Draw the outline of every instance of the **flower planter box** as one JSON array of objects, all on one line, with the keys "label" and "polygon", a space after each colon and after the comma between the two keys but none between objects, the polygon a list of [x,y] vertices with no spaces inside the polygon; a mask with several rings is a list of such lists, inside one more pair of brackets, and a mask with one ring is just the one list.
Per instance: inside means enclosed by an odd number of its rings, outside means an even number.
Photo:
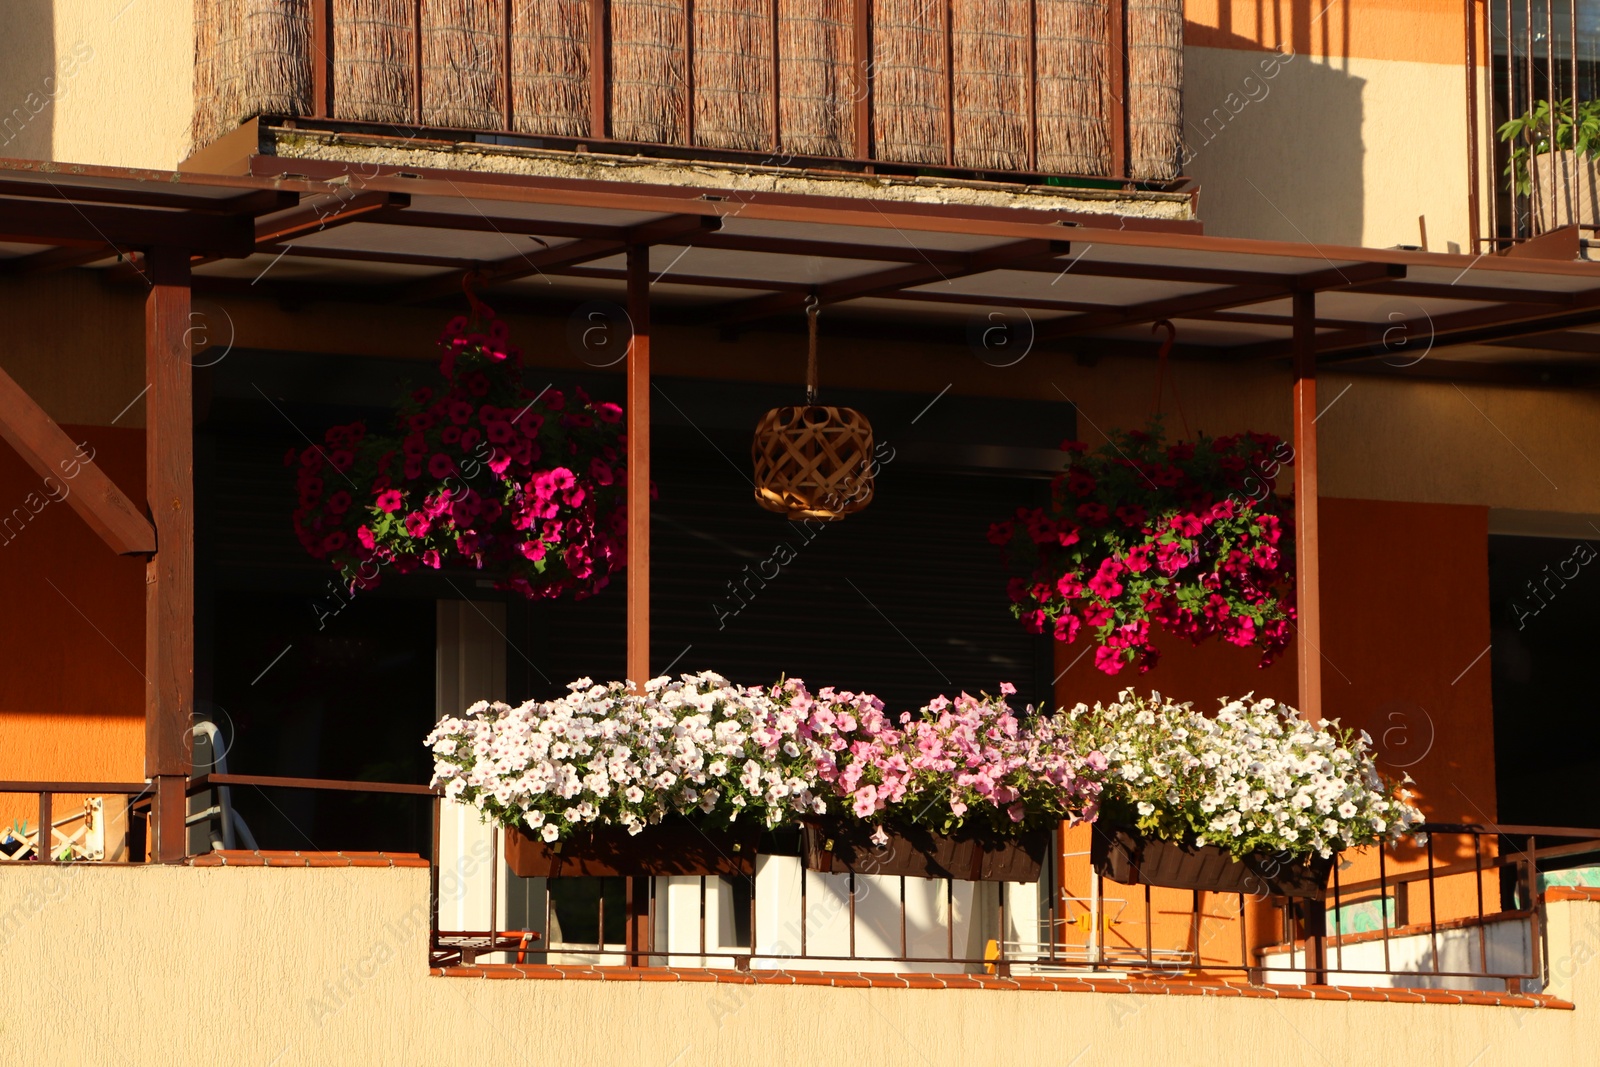
[{"label": "flower planter box", "polygon": [[563,841],[548,843],[519,829],[507,829],[505,836],[505,859],[515,874],[522,877],[713,876],[753,876],[760,828],[756,825],[731,831],[704,830],[682,819],[651,826],[634,836],[621,827],[604,826],[573,834]]},{"label": "flower planter box", "polygon": [[807,869],[825,873],[879,874],[926,878],[949,878],[971,881],[1037,882],[1052,836],[1049,830],[1030,831],[1013,837],[981,836],[970,833],[943,834],[917,827],[885,828],[889,839],[881,846],[871,842],[873,827],[859,823],[807,821],[802,830],[802,852]]},{"label": "flower planter box", "polygon": [[1222,847],[1148,838],[1135,828],[1103,823],[1094,824],[1090,859],[1097,873],[1123,885],[1139,885],[1233,893],[1267,894],[1299,898],[1322,898],[1335,859],[1314,856],[1286,859],[1275,853],[1258,852],[1237,861]]}]

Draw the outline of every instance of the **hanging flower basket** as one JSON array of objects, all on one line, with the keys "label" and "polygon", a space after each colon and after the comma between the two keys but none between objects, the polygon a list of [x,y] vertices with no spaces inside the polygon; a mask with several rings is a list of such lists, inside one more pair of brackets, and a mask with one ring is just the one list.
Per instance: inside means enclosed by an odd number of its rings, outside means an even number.
[{"label": "hanging flower basket", "polygon": [[589,596],[603,589],[627,560],[623,409],[612,403],[595,403],[579,388],[570,398],[549,387],[537,394],[522,385],[520,350],[510,344],[506,325],[490,316],[487,329],[479,332],[463,317],[451,320],[440,340],[442,384],[416,389],[397,411],[391,436],[372,435],[361,422],[329,429],[323,446],[313,445],[285,459],[296,467],[299,504],[292,521],[307,552],[336,566],[350,588],[373,588],[389,568],[399,574],[456,563],[493,572],[496,586],[528,597]]},{"label": "hanging flower basket", "polygon": [[823,873],[848,873],[998,882],[1037,882],[1052,838],[1050,830],[1040,829],[1005,837],[968,830],[944,833],[917,826],[875,828],[862,822],[842,820],[807,820],[802,827],[802,853],[807,869]]},{"label": "hanging flower basket", "polygon": [[595,826],[552,843],[513,827],[505,836],[505,854],[508,865],[519,877],[624,876],[754,876],[760,827],[753,824],[736,830],[704,829],[679,816],[649,827],[634,835],[620,826]]},{"label": "hanging flower basket", "polygon": [[1219,845],[1165,840],[1144,836],[1137,828],[1098,822],[1094,827],[1090,858],[1094,869],[1104,877],[1123,885],[1141,885],[1231,893],[1245,893],[1316,899],[1325,895],[1327,882],[1337,856],[1296,855],[1258,850],[1236,859]]},{"label": "hanging flower basket", "polygon": [[1155,631],[1164,630],[1198,643],[1211,637],[1261,649],[1263,666],[1288,644],[1294,619],[1292,505],[1276,494],[1276,476],[1293,458],[1293,449],[1273,435],[1253,433],[1164,444],[1159,420],[1148,431],[1113,432],[1104,446],[1090,452],[1083,442],[1069,441],[1061,446],[1073,456],[1068,468],[1054,479],[1049,506],[1018,509],[1013,519],[991,525],[988,540],[1000,547],[1013,573],[1008,589],[1014,613],[1029,630],[1071,643],[1085,630],[1097,646],[1094,665],[1110,675],[1133,663],[1143,672],[1156,664]]}]

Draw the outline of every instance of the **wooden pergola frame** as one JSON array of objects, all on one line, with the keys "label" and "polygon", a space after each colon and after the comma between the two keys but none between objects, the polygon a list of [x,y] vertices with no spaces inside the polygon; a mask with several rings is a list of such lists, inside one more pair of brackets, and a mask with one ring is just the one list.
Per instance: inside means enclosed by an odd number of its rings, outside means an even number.
[{"label": "wooden pergola frame", "polygon": [[[774,275],[675,273],[671,284],[719,296],[687,313],[694,321],[736,329],[800,309],[810,300],[839,305],[880,300],[916,316],[931,305],[1022,307],[1053,315],[1035,326],[1039,343],[1081,339],[1142,350],[1116,333],[1161,319],[1183,319],[1269,334],[1249,344],[1180,346],[1177,355],[1241,362],[1286,358],[1292,365],[1300,619],[1297,639],[1301,712],[1315,721],[1321,710],[1317,497],[1316,380],[1321,367],[1355,368],[1374,359],[1370,315],[1318,319],[1318,294],[1460,302],[1462,309],[1427,318],[1434,349],[1548,335],[1549,350],[1582,349],[1582,327],[1600,323],[1600,267],[1576,262],[1458,256],[1204,237],[1187,226],[1004,209],[773,194],[736,196],[717,190],[445,172],[420,174],[300,160],[301,177],[205,176],[0,160],[0,243],[13,247],[0,273],[21,276],[99,264],[145,286],[148,508],[142,511],[98,469],[88,465],[68,502],[116,553],[146,556],[146,767],[154,792],[152,858],[169,862],[183,859],[194,667],[194,514],[190,304],[196,286],[232,292],[239,283],[205,274],[235,260],[288,255],[340,263],[416,268],[416,280],[384,286],[328,284],[254,287],[311,298],[417,303],[449,296],[470,276],[481,286],[508,286],[532,274],[621,282],[633,330],[626,373],[629,481],[627,675],[640,684],[649,677],[650,349],[654,245],[719,254],[758,253]],[[43,476],[73,454],[71,440],[10,377],[0,370],[0,434]],[[998,271],[1117,281],[1135,286],[1129,302],[963,290],[956,284]],[[541,249],[496,259],[464,259],[428,248],[429,234],[537,237]],[[820,284],[779,276],[796,264],[820,262],[861,266]],[[1468,379],[1526,360],[1512,344],[1505,359],[1450,363],[1442,373]],[[333,232],[408,235],[403,247],[326,244]],[[1559,373],[1591,375],[1595,363],[1582,360]]]}]

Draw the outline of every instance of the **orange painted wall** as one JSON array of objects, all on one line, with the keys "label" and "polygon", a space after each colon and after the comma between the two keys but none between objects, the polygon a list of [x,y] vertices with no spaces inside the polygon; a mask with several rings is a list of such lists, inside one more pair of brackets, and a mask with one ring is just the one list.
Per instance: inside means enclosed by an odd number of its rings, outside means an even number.
[{"label": "orange painted wall", "polygon": [[[117,557],[65,503],[48,498],[40,479],[12,449],[0,445],[0,524],[10,519],[0,534],[0,587],[5,593],[5,610],[0,613],[0,780],[143,780],[144,564],[142,558]],[[144,498],[144,431],[66,425],[67,434],[93,448],[95,461],[132,500]],[[9,806],[0,811],[0,818],[34,817],[31,799],[14,814]],[[29,514],[24,524],[12,509]]]},{"label": "orange painted wall", "polygon": [[[1487,508],[1324,498],[1321,502],[1324,714],[1368,731],[1377,742],[1380,768],[1392,778],[1408,772],[1416,779],[1417,801],[1431,821],[1492,823],[1496,812],[1492,704],[1488,659],[1489,629]],[[1292,704],[1298,702],[1294,650],[1267,669],[1260,669],[1256,652],[1220,644],[1168,642],[1159,665],[1147,674],[1103,675],[1085,657],[1062,676],[1055,695],[1061,705],[1114,699],[1120,689],[1156,690],[1210,711],[1218,698],[1253,692]],[[1238,962],[1237,897],[1204,899],[1201,938],[1203,960]],[[1189,944],[1190,893],[1158,889],[1153,895],[1155,945],[1173,947]],[[1086,857],[1088,829],[1069,830],[1063,883],[1069,895],[1088,896],[1090,881]],[[1107,884],[1105,893],[1129,899],[1125,922],[1111,937],[1141,947],[1145,936],[1142,890]],[[1469,877],[1437,885],[1440,918],[1476,913],[1474,883]],[[1471,852],[1461,840],[1435,842],[1438,859],[1471,863]],[[1419,884],[1402,907],[1411,922],[1427,920],[1426,888]],[[1377,875],[1376,859],[1366,855],[1340,874],[1345,884]],[[1072,665],[1082,648],[1059,646],[1058,670]],[[1492,879],[1485,882],[1487,911],[1498,910],[1498,888]],[[1390,865],[1390,872],[1419,867],[1420,857]],[[1268,937],[1269,931],[1257,925],[1255,937]]]},{"label": "orange painted wall", "polygon": [[1185,43],[1190,46],[1239,49],[1291,50],[1298,55],[1338,58],[1352,57],[1454,65],[1465,63],[1465,12],[1460,0],[1258,0],[1252,3],[1235,3],[1230,0],[1187,0],[1185,11]]}]

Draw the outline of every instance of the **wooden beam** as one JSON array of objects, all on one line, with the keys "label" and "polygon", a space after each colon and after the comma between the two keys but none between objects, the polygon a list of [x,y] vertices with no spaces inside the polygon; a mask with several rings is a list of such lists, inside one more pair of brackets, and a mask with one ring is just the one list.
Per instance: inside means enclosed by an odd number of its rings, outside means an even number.
[{"label": "wooden beam", "polygon": [[1318,499],[1319,485],[1316,429],[1317,409],[1316,373],[1315,294],[1312,290],[1294,293],[1294,381],[1292,390],[1294,467],[1295,473],[1294,500],[1296,572],[1296,644],[1299,712],[1303,718],[1314,724],[1322,720],[1322,711]]},{"label": "wooden beam", "polygon": [[151,515],[159,538],[159,551],[147,562],[145,640],[146,645],[145,770],[155,789],[151,854],[157,862],[180,862],[186,854],[185,781],[191,769],[194,643],[194,520],[192,404],[192,367],[189,334],[191,304],[188,250],[159,247],[152,249],[146,265],[151,285],[145,302],[147,395],[146,402],[146,480]]},{"label": "wooden beam", "polygon": [[1098,330],[1110,329],[1168,318],[1180,318],[1189,314],[1218,311],[1281,299],[1290,293],[1353,289],[1380,281],[1405,277],[1406,267],[1388,263],[1362,263],[1286,277],[1273,286],[1256,283],[1228,286],[1189,295],[1156,299],[1136,305],[1063,319],[1036,327],[1035,340],[1048,340]]},{"label": "wooden beam", "polygon": [[227,256],[247,256],[255,245],[250,219],[243,216],[232,217],[69,202],[65,200],[16,200],[0,200],[0,241],[94,248],[109,245],[120,249],[145,248],[163,244],[181,244],[196,254]]},{"label": "wooden beam", "polygon": [[1255,285],[1223,287],[1185,296],[1151,301],[1123,308],[1117,308],[1059,319],[1037,325],[1034,333],[1035,341],[1045,341],[1168,318],[1179,318],[1191,313],[1222,310],[1280,299],[1286,295],[1282,287],[1272,288]]},{"label": "wooden beam", "polygon": [[399,302],[415,304],[460,294],[465,280],[470,274],[476,284],[485,286],[506,282],[542,272],[616,255],[624,251],[626,247],[616,242],[594,239],[580,239],[550,248],[545,248],[466,269],[452,271],[443,276],[426,278],[400,289]]},{"label": "wooden beam", "polygon": [[692,244],[698,235],[715,232],[721,225],[720,217],[695,214],[670,216],[644,223],[622,232],[620,238],[579,239],[560,245],[477,265],[470,269],[420,281],[402,290],[402,302],[421,303],[458,292],[469,273],[477,285],[490,286],[547,271],[622,254],[632,245],[656,243],[665,238],[673,238],[679,244]]},{"label": "wooden beam", "polygon": [[[237,195],[220,197],[183,194],[185,190],[202,184],[189,175],[177,182],[152,180],[158,176],[153,174],[136,186],[96,186],[89,188],[3,173],[0,177],[0,196],[39,198],[47,202],[74,203],[81,205],[155,207],[209,215],[257,215],[294,206],[300,199],[299,194],[290,190],[270,189],[241,189]],[[214,176],[206,175],[204,184],[209,184]],[[73,168],[89,172],[93,168]],[[127,178],[125,172],[115,177]]]},{"label": "wooden beam", "polygon": [[65,501],[117,554],[144,554],[156,550],[155,529],[94,461],[92,449],[87,455],[5,371],[0,368],[0,437],[4,438],[45,482],[40,488],[54,495],[65,492]]},{"label": "wooden beam", "polygon": [[[1363,328],[1343,330],[1317,338],[1320,362],[1327,363],[1391,358],[1396,354],[1381,341],[1385,332],[1404,331],[1404,337],[1426,339],[1426,351],[1465,344],[1486,344],[1502,339],[1591,325],[1600,323],[1600,289],[1575,293],[1571,302],[1558,305],[1527,303],[1478,308],[1437,316],[1424,316],[1399,322],[1379,322]],[[1247,346],[1236,351],[1240,358],[1276,359],[1293,353],[1292,343],[1273,341]]]},{"label": "wooden beam", "polygon": [[650,511],[651,368],[650,363],[650,247],[644,244],[627,248],[627,308],[632,330],[627,359],[626,382],[628,428],[627,469],[628,540],[627,544],[626,661],[627,678],[641,689],[651,677],[650,658]]},{"label": "wooden beam", "polygon": [[1454,300],[1475,302],[1570,306],[1575,302],[1576,293],[1553,290],[1525,289],[1404,280],[1374,284],[1365,288],[1365,292],[1380,295],[1389,295],[1420,299]]},{"label": "wooden beam", "polygon": [[[831,304],[940,282],[1006,268],[1016,263],[1050,259],[1066,254],[1071,249],[1067,241],[1026,239],[960,255],[959,259],[936,262],[927,260],[874,271],[817,286],[813,292],[819,304]],[[807,305],[812,294],[803,293],[781,293],[730,303],[709,316],[708,322],[726,325],[785,314]]]},{"label": "wooden beam", "polygon": [[321,231],[352,221],[380,210],[392,211],[401,210],[409,205],[409,197],[394,193],[344,190],[308,198],[289,210],[258,218],[255,222],[255,243],[259,246],[281,243],[309,233]]},{"label": "wooden beam", "polygon": [[94,263],[118,255],[117,250],[107,245],[83,247],[71,246],[49,248],[42,251],[0,261],[0,275],[11,276],[44,274]]}]

